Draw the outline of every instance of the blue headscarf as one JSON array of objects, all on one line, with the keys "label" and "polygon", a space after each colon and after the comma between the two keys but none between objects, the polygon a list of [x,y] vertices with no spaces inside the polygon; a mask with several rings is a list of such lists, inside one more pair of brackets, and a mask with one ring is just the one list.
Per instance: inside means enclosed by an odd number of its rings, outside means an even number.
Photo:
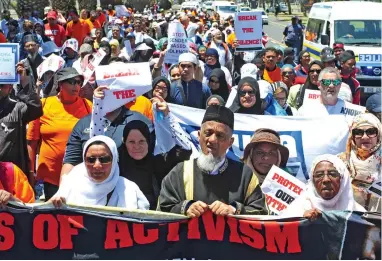
[{"label": "blue headscarf", "polygon": [[206,60],[204,67],[204,76],[208,79],[210,79],[210,77],[212,70],[217,68],[221,68],[221,66],[219,62],[219,55],[217,50],[213,48],[208,48],[206,51],[205,56],[215,56],[217,61],[215,64],[216,65],[208,65]]}]

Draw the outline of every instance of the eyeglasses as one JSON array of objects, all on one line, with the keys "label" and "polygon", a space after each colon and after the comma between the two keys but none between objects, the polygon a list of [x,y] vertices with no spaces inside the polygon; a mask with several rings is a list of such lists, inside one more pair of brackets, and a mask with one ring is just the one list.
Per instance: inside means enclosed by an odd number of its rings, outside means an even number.
[{"label": "eyeglasses", "polygon": [[209,82],[212,83],[219,83],[219,81],[217,81],[210,79]]},{"label": "eyeglasses", "polygon": [[352,132],[352,136],[355,138],[361,138],[364,136],[365,132],[366,134],[369,138],[373,138],[377,136],[378,134],[378,129],[376,128],[370,128],[365,130],[361,129],[353,129]]},{"label": "eyeglasses", "polygon": [[73,78],[71,79],[66,80],[66,82],[72,85],[78,84],[78,85],[82,86],[83,82],[82,80],[78,80]]},{"label": "eyeglasses", "polygon": [[167,90],[168,92],[167,87],[159,86],[161,85],[156,85],[154,89],[154,90],[158,91],[167,92]]},{"label": "eyeglasses", "polygon": [[29,44],[24,46],[27,48],[32,48],[36,46],[36,44]]},{"label": "eyeglasses", "polygon": [[314,179],[318,180],[322,180],[325,176],[326,174],[331,180],[336,179],[340,177],[340,176],[339,172],[335,170],[331,170],[326,173],[322,171],[316,172],[313,176]]},{"label": "eyeglasses", "polygon": [[246,96],[248,94],[250,96],[256,95],[254,94],[256,93],[252,90],[250,91],[239,91],[239,95],[242,97]]},{"label": "eyeglasses", "polygon": [[295,73],[292,71],[285,71],[281,73],[283,74],[281,75],[285,75],[283,76],[288,75],[292,75]]},{"label": "eyeglasses", "polygon": [[92,164],[96,163],[97,159],[101,164],[110,164],[112,160],[112,157],[110,156],[103,156],[101,157],[86,157],[86,163]]},{"label": "eyeglasses", "polygon": [[322,85],[327,86],[325,87],[329,87],[332,83],[335,86],[337,86],[341,84],[341,80],[339,79],[332,80],[326,79],[322,79],[321,81]]},{"label": "eyeglasses", "polygon": [[309,73],[315,73],[320,74],[321,70],[322,69],[312,69],[314,70],[309,70]]},{"label": "eyeglasses", "polygon": [[257,157],[264,158],[266,157],[271,158],[276,158],[278,157],[278,153],[275,151],[271,151],[267,152],[260,150],[255,150],[254,153]]}]

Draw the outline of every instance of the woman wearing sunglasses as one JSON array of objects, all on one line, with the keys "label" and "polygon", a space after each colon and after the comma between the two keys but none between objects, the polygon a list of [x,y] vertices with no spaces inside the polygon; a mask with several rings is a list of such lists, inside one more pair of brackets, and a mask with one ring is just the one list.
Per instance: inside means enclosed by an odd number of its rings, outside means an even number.
[{"label": "woman wearing sunglasses", "polygon": [[[29,123],[27,132],[28,150],[30,165],[29,173],[37,173],[37,180],[44,181],[44,192],[46,200],[50,199],[58,190],[63,158],[68,140],[73,128],[81,118],[92,112],[92,102],[79,96],[81,87],[83,84],[83,76],[79,74],[75,68],[70,67],[57,70],[56,77],[58,84],[58,95],[42,99],[43,112],[43,116]],[[40,143],[40,148],[38,162],[36,167],[36,156]]]},{"label": "woman wearing sunglasses", "polygon": [[343,211],[358,211],[365,212],[365,209],[355,201],[351,185],[350,176],[345,164],[335,155],[326,154],[318,156],[314,159],[309,176],[309,181],[305,190],[285,211],[281,213],[282,216],[305,217],[313,221],[319,217],[322,211],[330,211],[334,210]]},{"label": "woman wearing sunglasses", "polygon": [[111,138],[100,135],[92,138],[87,141],[83,150],[83,158],[84,162],[74,167],[70,173],[63,178],[59,190],[50,201],[56,207],[60,207],[64,204],[88,205],[119,207],[131,210],[140,209],[145,210],[149,209],[149,203],[137,185],[133,182],[125,178],[121,177],[118,164],[118,151],[115,143]]},{"label": "woman wearing sunglasses", "polygon": [[370,113],[363,113],[365,114],[360,114],[355,117],[352,124],[350,134],[345,152],[340,155],[340,157],[346,164],[349,170],[352,180],[353,187],[356,200],[369,211],[381,211],[381,206],[380,197],[376,197],[367,191],[370,185],[376,180],[381,180],[382,151],[381,147],[382,127],[381,123],[378,118]]},{"label": "woman wearing sunglasses", "polygon": [[213,69],[211,73],[208,81],[208,85],[210,89],[212,94],[218,95],[222,97],[226,102],[227,100],[230,92],[229,87],[225,78],[225,74],[223,70],[218,68],[217,69]]},{"label": "woman wearing sunglasses", "polygon": [[263,115],[263,111],[261,105],[262,105],[262,101],[260,97],[260,93],[259,86],[258,82],[252,77],[245,77],[240,80],[238,87],[238,91],[236,96],[231,106],[230,105],[230,110],[235,113],[252,114],[259,115]]}]

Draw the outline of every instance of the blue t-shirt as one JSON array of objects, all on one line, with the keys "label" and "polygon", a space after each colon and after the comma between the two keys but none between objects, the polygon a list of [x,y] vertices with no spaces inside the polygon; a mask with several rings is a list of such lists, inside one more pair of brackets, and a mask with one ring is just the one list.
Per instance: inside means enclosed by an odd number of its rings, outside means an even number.
[{"label": "blue t-shirt", "polygon": [[[201,109],[205,109],[207,100],[211,96],[211,92],[208,86],[204,85],[200,82],[194,79],[189,82],[182,81],[180,80],[172,83],[170,90],[170,102],[177,104]],[[183,95],[181,90],[183,90],[186,101],[183,100]]]}]

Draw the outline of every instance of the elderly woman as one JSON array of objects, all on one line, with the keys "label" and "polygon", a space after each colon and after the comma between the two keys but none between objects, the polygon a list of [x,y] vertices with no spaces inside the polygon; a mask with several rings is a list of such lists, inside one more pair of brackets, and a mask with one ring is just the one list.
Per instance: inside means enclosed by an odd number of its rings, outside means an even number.
[{"label": "elderly woman", "polygon": [[351,187],[350,176],[345,164],[335,155],[326,154],[315,157],[310,173],[310,178],[305,191],[281,214],[284,216],[305,217],[313,220],[319,216],[322,211],[338,210],[343,211],[358,211],[365,212],[365,209],[356,202],[353,195],[353,191]]},{"label": "elderly woman", "polygon": [[282,145],[279,134],[275,131],[271,129],[262,128],[257,130],[250,141],[245,148],[243,158],[243,162],[251,168],[253,172],[258,178],[261,185],[273,165],[283,168],[285,168],[289,157],[289,152],[288,148]]},{"label": "elderly woman", "polygon": [[373,182],[381,180],[382,162],[382,151],[381,147],[382,127],[381,123],[378,118],[370,113],[358,114],[354,119],[351,127],[350,136],[348,140],[346,151],[339,156],[346,164],[351,176],[355,199],[359,203],[371,212],[376,211],[381,212],[381,202],[380,197],[376,197],[367,190]]},{"label": "elderly woman", "polygon": [[282,83],[283,81],[288,88],[288,89],[292,87],[294,85],[295,77],[296,77],[295,72],[293,66],[289,64],[285,64],[281,69]]},{"label": "elderly woman", "polygon": [[104,136],[95,136],[87,141],[84,147],[83,154],[83,158],[84,162],[74,167],[70,173],[63,178],[59,190],[51,200],[55,207],[60,207],[65,203],[74,203],[78,205],[89,205],[108,206],[124,208],[131,210],[140,209],[145,210],[149,209],[149,203],[137,185],[133,182],[120,176],[120,172],[118,164],[118,151],[115,143],[111,138]]},{"label": "elderly woman", "polygon": [[252,77],[243,77],[240,81],[238,85],[238,91],[236,96],[231,106],[229,107],[232,112],[237,113],[263,115],[264,113],[262,109],[262,101],[260,97],[260,93],[259,86],[258,82]]}]

